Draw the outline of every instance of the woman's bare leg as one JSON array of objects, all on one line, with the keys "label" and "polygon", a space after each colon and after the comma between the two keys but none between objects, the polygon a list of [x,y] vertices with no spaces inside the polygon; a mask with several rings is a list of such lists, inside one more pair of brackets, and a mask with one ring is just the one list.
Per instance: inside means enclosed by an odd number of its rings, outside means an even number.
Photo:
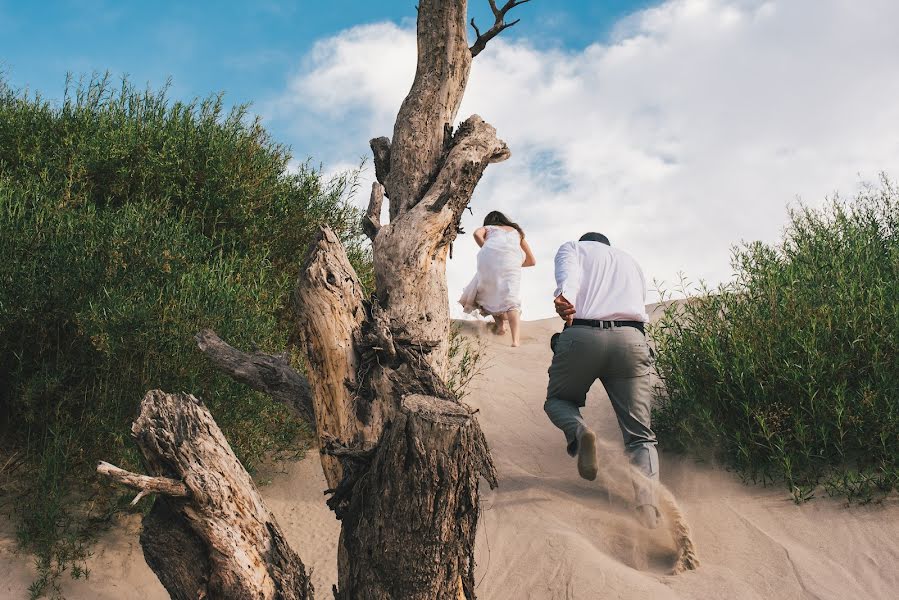
[{"label": "woman's bare leg", "polygon": [[494,328],[493,332],[497,335],[505,335],[505,313],[493,315],[494,319]]},{"label": "woman's bare leg", "polygon": [[520,311],[516,309],[513,309],[504,314],[509,322],[512,339],[512,347],[518,347],[520,344]]}]

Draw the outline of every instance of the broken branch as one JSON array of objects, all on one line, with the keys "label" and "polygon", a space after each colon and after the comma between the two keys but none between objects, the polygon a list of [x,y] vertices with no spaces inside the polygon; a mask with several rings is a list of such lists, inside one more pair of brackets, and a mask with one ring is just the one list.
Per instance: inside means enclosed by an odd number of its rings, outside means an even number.
[{"label": "broken branch", "polygon": [[237,381],[266,394],[283,403],[307,423],[314,423],[315,419],[310,387],[306,378],[291,367],[285,355],[273,355],[260,352],[246,353],[229,345],[210,329],[203,329],[196,334],[195,339],[199,348],[219,370],[224,372]]},{"label": "broken branch", "polygon": [[373,182],[369,205],[365,215],[362,220],[362,227],[367,236],[373,241],[381,227],[380,221],[380,217],[384,194],[384,189],[383,185],[377,182]]},{"label": "broken branch", "polygon": [[471,20],[471,25],[475,31],[477,37],[475,42],[470,49],[472,57],[477,56],[486,46],[488,42],[504,30],[517,24],[521,19],[517,19],[509,23],[505,23],[505,17],[508,12],[515,7],[530,1],[531,0],[510,0],[504,4],[501,9],[498,7],[495,0],[488,0],[495,19],[494,25],[482,35],[473,18]]},{"label": "broken branch", "polygon": [[163,494],[172,497],[186,497],[190,494],[184,483],[178,480],[166,477],[141,475],[122,469],[104,461],[99,461],[96,471],[101,475],[108,477],[117,483],[139,490],[138,499],[149,493]]},{"label": "broken branch", "polygon": [[375,171],[377,181],[386,186],[387,177],[390,170],[391,148],[390,140],[386,137],[381,137],[370,139],[370,146],[373,152]]}]

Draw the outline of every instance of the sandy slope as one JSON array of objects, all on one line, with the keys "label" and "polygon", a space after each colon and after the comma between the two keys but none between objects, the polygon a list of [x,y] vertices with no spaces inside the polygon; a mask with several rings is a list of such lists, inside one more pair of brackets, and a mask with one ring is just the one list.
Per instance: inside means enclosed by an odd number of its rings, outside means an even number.
[{"label": "sandy slope", "polygon": [[[667,455],[662,455],[662,481],[674,492],[691,522],[702,565],[698,571],[676,576],[667,575],[673,561],[673,543],[665,530],[645,531],[634,522],[629,505],[609,495],[596,483],[578,479],[573,461],[565,453],[561,434],[550,425],[542,410],[550,352],[547,338],[560,327],[556,320],[525,323],[522,348],[510,349],[507,341],[483,334],[489,366],[474,382],[467,402],[480,410],[479,420],[491,444],[500,477],[500,489],[484,492],[478,542],[478,595],[485,599],[693,598],[697,599],[896,598],[899,593],[899,503],[894,499],[883,506],[845,508],[841,503],[823,498],[797,508],[781,490],[746,486],[722,470]],[[319,598],[328,598],[334,580],[338,524],[324,504],[321,492],[325,486],[315,455],[301,462],[287,465],[286,472],[266,474],[274,481],[261,489],[264,497],[312,573]],[[143,562],[137,540],[137,525],[132,518],[98,544],[89,565],[93,573],[87,582],[65,581],[64,590],[69,599],[166,599],[166,594]],[[0,598],[25,598],[32,571],[27,558],[13,556],[10,535],[0,536]],[[620,434],[600,385],[591,392],[585,416],[609,444],[620,444]],[[474,323],[464,325],[472,335],[483,333]]]}]

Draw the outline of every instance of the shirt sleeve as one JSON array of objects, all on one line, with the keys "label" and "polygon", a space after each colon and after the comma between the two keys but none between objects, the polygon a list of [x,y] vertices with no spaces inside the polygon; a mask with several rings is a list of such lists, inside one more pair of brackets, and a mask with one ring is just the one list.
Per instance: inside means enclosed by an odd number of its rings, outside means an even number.
[{"label": "shirt sleeve", "polygon": [[566,242],[559,249],[555,257],[555,277],[557,285],[554,296],[555,297],[562,295],[570,302],[574,303],[578,293],[580,273],[576,242]]},{"label": "shirt sleeve", "polygon": [[638,271],[640,275],[640,278],[642,290],[642,296],[644,305],[646,304],[647,288],[645,276],[642,270],[638,264]]}]

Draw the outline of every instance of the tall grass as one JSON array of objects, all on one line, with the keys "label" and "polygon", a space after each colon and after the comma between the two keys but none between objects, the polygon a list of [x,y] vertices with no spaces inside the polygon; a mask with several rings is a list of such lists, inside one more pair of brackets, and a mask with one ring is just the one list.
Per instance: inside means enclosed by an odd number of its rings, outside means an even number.
[{"label": "tall grass", "polygon": [[819,211],[804,206],[791,211],[782,241],[776,247],[754,242],[733,250],[734,281],[713,290],[703,289],[684,302],[672,304],[652,331],[658,350],[657,366],[665,386],[654,415],[663,445],[696,452],[717,451],[728,463],[753,480],[783,482],[798,502],[820,490],[866,502],[896,489],[899,478],[899,191],[885,176],[878,186],[865,186],[850,202],[835,198]]},{"label": "tall grass", "polygon": [[211,327],[236,346],[280,350],[288,343],[282,313],[298,273],[299,259],[321,222],[330,225],[346,244],[352,261],[363,275],[370,272],[370,260],[357,232],[360,212],[346,201],[354,182],[352,173],[328,182],[306,165],[291,171],[289,150],[275,142],[243,105],[227,111],[220,95],[183,104],[168,97],[165,89],[139,91],[126,82],[114,86],[107,76],[67,84],[64,100],[56,104],[12,90],[0,79],[0,464],[19,465],[0,472],[4,496],[13,499],[22,547],[37,556],[39,575],[32,594],[58,593],[57,574],[85,575],[77,566],[95,521],[120,506],[114,491],[94,480],[93,465],[101,457],[140,470],[139,461],[129,439],[129,426],[143,393],[150,388],[190,391],[205,399],[240,459],[250,468],[269,453],[300,448],[305,426],[274,401],[216,373],[195,349],[191,336],[200,328]]},{"label": "tall grass", "polygon": [[483,373],[484,369],[490,366],[485,363],[485,345],[482,339],[465,335],[459,323],[454,321],[450,326],[448,352],[449,368],[446,382],[449,389],[456,398],[461,400],[469,394],[469,386],[475,377]]}]

